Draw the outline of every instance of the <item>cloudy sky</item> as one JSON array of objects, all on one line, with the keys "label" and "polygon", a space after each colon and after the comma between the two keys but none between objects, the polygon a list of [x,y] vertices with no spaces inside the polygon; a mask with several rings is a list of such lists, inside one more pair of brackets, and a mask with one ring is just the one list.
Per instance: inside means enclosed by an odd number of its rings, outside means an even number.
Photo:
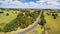
[{"label": "cloudy sky", "polygon": [[60,0],[0,0],[0,8],[27,8],[40,9],[60,9]]}]

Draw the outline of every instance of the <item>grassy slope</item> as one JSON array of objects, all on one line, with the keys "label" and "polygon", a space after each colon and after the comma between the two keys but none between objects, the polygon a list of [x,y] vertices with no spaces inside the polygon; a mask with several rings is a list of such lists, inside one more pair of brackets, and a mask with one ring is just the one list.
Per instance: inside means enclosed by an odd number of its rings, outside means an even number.
[{"label": "grassy slope", "polygon": [[[47,22],[46,24],[47,26],[50,27],[50,34],[60,34],[60,16],[58,16],[56,20],[53,19],[52,16],[48,16],[45,14],[45,18]],[[59,15],[60,15],[60,14]]]},{"label": "grassy slope", "polygon": [[[13,14],[10,10],[9,12],[6,11],[2,14],[0,14],[0,25],[2,28],[2,24],[4,27],[3,23],[4,24],[8,23],[17,17],[17,14]],[[9,16],[6,16],[6,13],[9,13]]]}]

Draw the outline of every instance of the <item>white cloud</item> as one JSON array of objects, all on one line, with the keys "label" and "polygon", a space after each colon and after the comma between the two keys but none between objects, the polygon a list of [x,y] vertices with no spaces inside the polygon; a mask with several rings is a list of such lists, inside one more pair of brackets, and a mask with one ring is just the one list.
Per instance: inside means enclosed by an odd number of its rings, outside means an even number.
[{"label": "white cloud", "polygon": [[[1,2],[2,2],[4,6],[7,7],[11,7],[22,8],[60,8],[60,4],[57,2],[59,0],[41,0],[36,2],[32,2],[32,1],[28,3],[28,2],[23,3],[23,2],[15,0],[15,1],[10,0],[6,0],[6,1],[3,2],[3,1],[0,1]],[[46,4],[48,5],[43,5]],[[24,0],[24,1],[25,1],[26,0]],[[45,3],[46,2],[48,3]],[[58,6],[59,6],[59,7],[58,7]]]},{"label": "white cloud", "polygon": [[48,4],[53,5],[59,5],[59,3],[55,1],[51,1],[49,2],[48,3]]}]

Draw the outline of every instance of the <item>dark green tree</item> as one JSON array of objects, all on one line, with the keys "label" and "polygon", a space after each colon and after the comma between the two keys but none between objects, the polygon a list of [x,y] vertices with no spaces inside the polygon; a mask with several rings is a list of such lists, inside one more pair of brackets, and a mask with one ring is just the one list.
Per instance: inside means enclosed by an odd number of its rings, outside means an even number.
[{"label": "dark green tree", "polygon": [[39,25],[44,26],[46,23],[46,21],[44,17],[44,13],[42,11],[41,18],[41,23],[40,21]]}]

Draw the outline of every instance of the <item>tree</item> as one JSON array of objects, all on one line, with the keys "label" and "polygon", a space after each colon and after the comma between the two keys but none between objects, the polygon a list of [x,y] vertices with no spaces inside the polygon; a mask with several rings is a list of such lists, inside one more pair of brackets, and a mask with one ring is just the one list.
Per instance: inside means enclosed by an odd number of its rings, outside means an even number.
[{"label": "tree", "polygon": [[55,16],[54,12],[53,14],[52,12],[52,16]]},{"label": "tree", "polygon": [[6,15],[7,16],[9,16],[8,12]]},{"label": "tree", "polygon": [[39,23],[39,24],[43,26],[46,24],[46,20],[44,18],[40,20],[42,21]]},{"label": "tree", "polygon": [[46,19],[45,21],[43,11],[41,17],[41,22],[38,24],[41,25],[43,27],[46,23]]},{"label": "tree", "polygon": [[57,12],[56,15],[55,13],[56,17],[58,16]]},{"label": "tree", "polygon": [[49,15],[49,13],[45,13],[48,15]]},{"label": "tree", "polygon": [[53,13],[52,12],[53,19],[57,19],[55,18],[59,15]]}]

